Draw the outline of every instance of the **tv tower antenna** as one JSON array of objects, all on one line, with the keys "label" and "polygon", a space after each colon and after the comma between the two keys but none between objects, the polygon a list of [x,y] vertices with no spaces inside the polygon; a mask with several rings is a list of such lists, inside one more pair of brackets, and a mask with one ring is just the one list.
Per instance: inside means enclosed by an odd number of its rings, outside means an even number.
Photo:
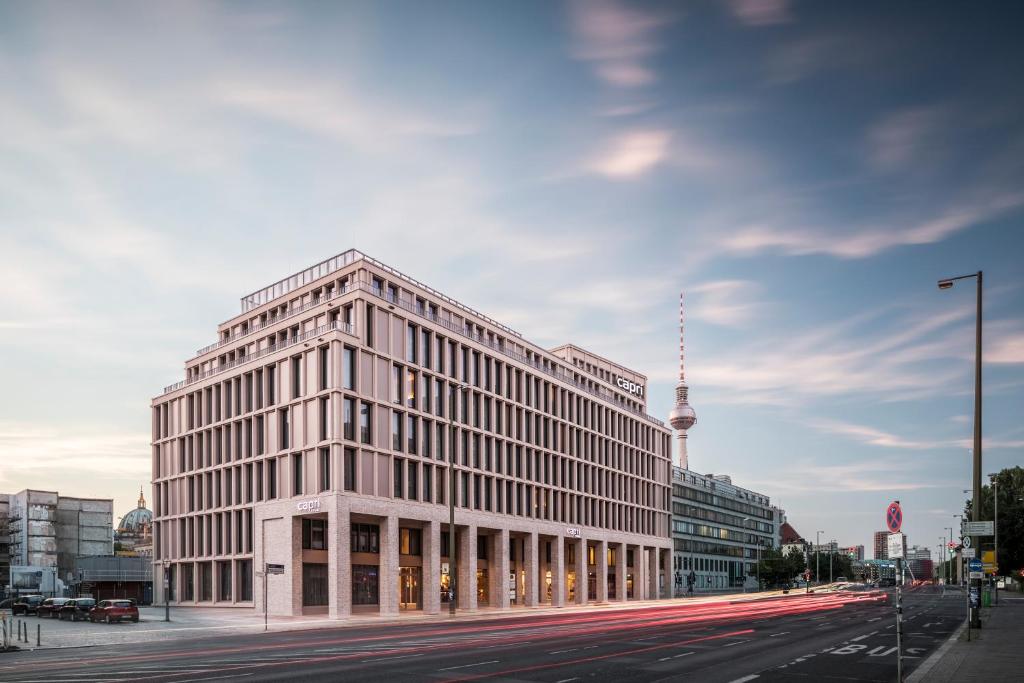
[{"label": "tv tower antenna", "polygon": [[669,416],[669,421],[672,427],[677,430],[676,438],[678,443],[679,463],[682,468],[688,469],[687,438],[687,432],[696,422],[696,415],[694,409],[688,404],[688,387],[685,380],[685,368],[684,364],[685,356],[684,334],[685,326],[683,293],[680,293],[680,334],[679,357],[679,381],[676,386],[676,398],[675,405]]}]

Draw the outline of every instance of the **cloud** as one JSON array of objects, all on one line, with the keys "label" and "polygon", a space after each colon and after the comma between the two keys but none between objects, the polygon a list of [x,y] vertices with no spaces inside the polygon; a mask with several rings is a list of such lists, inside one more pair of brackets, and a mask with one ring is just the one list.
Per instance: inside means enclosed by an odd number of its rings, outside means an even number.
[{"label": "cloud", "polygon": [[668,14],[648,12],[635,7],[628,7],[613,0],[578,0],[570,4],[570,21],[573,37],[571,53],[574,58],[591,63],[597,76],[609,84],[617,87],[632,88],[648,85],[657,80],[655,72],[645,61],[661,48],[654,36],[655,32],[673,20]]},{"label": "cloud", "polygon": [[1024,331],[1019,330],[1004,335],[988,343],[989,348],[985,349],[983,357],[984,362],[998,364],[1019,364],[1024,363]]},{"label": "cloud", "polygon": [[822,432],[850,437],[855,440],[872,445],[890,448],[922,450],[951,446],[953,442],[911,440],[869,426],[828,419],[811,420],[810,425]]},{"label": "cloud", "polygon": [[753,300],[752,294],[760,289],[756,283],[744,280],[718,280],[704,283],[688,288],[686,293],[695,295],[695,303],[687,305],[687,317],[704,320],[718,325],[729,326],[741,326],[755,317],[762,304]]},{"label": "cloud", "polygon": [[777,497],[780,493],[800,494],[813,494],[821,492],[867,492],[910,491],[945,487],[946,483],[922,480],[918,470],[920,463],[907,460],[896,461],[890,457],[885,459],[861,460],[853,463],[831,464],[826,465],[812,459],[788,460],[780,478],[759,478],[758,485],[761,490],[772,490]]},{"label": "cloud", "polygon": [[896,247],[937,243],[971,227],[997,218],[1024,205],[1024,192],[1014,191],[995,194],[984,199],[954,204],[925,221],[892,225],[874,228],[868,227],[858,231],[839,232],[834,230],[781,228],[768,224],[751,225],[723,238],[718,245],[727,252],[748,255],[770,251],[791,255],[803,255],[822,254],[843,259],[864,259]]},{"label": "cloud", "polygon": [[949,118],[950,113],[946,107],[934,106],[924,106],[899,111],[885,117],[868,130],[866,143],[869,161],[877,170],[894,171],[907,168],[920,168],[927,165],[929,160],[934,161],[939,154],[938,149],[945,138],[942,130]]},{"label": "cloud", "polygon": [[587,167],[590,171],[616,179],[627,179],[641,175],[667,159],[672,136],[670,132],[662,130],[632,131],[619,136],[610,143],[606,149],[589,162]]},{"label": "cloud", "polygon": [[728,0],[728,7],[735,17],[742,23],[748,26],[763,26],[780,24],[792,21],[790,13],[790,4],[788,0]]}]

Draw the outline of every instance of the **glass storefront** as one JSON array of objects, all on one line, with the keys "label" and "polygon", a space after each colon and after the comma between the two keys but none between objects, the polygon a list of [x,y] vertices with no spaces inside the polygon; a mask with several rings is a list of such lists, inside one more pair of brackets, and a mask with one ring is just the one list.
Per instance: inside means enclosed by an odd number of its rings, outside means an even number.
[{"label": "glass storefront", "polygon": [[399,606],[401,610],[411,610],[422,609],[422,586],[421,577],[422,575],[420,567],[401,567],[399,578]]},{"label": "glass storefront", "polygon": [[328,564],[314,563],[302,563],[302,586],[303,606],[320,606],[328,604]]},{"label": "glass storefront", "polygon": [[575,602],[576,598],[576,575],[575,571],[569,571],[567,574],[567,582],[566,580],[568,599],[569,602]]},{"label": "glass storefront", "polygon": [[352,605],[379,605],[379,567],[375,565],[352,565]]},{"label": "glass storefront", "polygon": [[489,592],[488,569],[478,569],[476,573],[477,597],[478,606],[489,605]]}]

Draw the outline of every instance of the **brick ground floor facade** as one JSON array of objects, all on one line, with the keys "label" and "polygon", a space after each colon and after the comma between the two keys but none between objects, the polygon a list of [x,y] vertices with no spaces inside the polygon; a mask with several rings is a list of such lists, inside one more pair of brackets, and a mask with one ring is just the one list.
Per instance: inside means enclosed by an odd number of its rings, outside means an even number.
[{"label": "brick ground floor facade", "polygon": [[[270,615],[326,614],[340,618],[353,614],[437,613],[447,609],[453,591],[459,610],[635,600],[669,597],[672,563],[671,540],[557,523],[457,508],[454,573],[449,556],[449,512],[444,506],[326,493],[313,497],[262,503],[253,509],[252,554],[174,561],[167,565],[171,604],[250,607],[263,613],[265,588]],[[283,565],[283,574],[262,575],[265,564]]]}]

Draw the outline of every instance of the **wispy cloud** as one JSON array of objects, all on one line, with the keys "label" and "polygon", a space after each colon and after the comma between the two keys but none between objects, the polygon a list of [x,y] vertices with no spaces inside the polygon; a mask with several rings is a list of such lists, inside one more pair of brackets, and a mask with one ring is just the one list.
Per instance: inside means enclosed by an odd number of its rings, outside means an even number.
[{"label": "wispy cloud", "polygon": [[789,0],[728,0],[727,5],[737,20],[748,26],[766,26],[792,22]]},{"label": "wispy cloud", "polygon": [[588,163],[587,168],[591,171],[615,179],[627,179],[642,175],[667,159],[672,135],[668,131],[660,130],[631,131],[617,137],[597,156]]},{"label": "wispy cloud", "polygon": [[741,326],[751,321],[764,305],[754,298],[760,287],[755,283],[745,280],[716,280],[695,285],[687,289],[687,294],[696,295],[687,306],[687,316],[694,319],[700,319],[722,326]]},{"label": "wispy cloud", "polygon": [[661,48],[655,36],[657,30],[674,20],[667,14],[647,11],[611,0],[578,0],[570,3],[570,16],[573,39],[571,54],[577,59],[591,63],[597,76],[610,85],[630,88],[652,84],[658,76],[646,61]]}]

